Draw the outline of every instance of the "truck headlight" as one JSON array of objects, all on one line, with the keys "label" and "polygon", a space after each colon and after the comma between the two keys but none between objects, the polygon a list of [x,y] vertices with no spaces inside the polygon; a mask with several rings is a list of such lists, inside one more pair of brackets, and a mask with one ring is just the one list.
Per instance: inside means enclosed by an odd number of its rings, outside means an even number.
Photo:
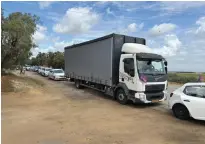
[{"label": "truck headlight", "polygon": [[144,94],[139,94],[139,99],[144,100],[145,96]]}]

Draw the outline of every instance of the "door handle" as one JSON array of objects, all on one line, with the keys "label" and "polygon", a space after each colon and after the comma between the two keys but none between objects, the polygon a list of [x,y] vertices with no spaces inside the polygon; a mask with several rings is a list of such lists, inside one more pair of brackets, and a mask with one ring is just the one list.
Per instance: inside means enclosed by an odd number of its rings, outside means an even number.
[{"label": "door handle", "polygon": [[190,102],[190,100],[186,100],[188,99],[184,100],[186,102]]}]

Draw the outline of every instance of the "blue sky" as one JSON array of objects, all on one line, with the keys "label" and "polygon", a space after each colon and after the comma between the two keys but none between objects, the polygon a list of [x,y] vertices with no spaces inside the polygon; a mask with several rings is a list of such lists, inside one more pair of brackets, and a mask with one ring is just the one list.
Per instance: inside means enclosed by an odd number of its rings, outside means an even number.
[{"label": "blue sky", "polygon": [[127,2],[67,2],[29,2],[2,2],[2,8],[5,9],[5,16],[13,12],[25,12],[35,14],[40,17],[40,23],[38,24],[38,28],[36,32],[33,36],[33,40],[38,44],[38,47],[32,50],[34,57],[38,52],[59,51],[63,51],[65,46],[89,40],[112,33],[117,33],[146,38],[148,46],[158,53],[161,54],[167,58],[169,65],[169,70],[174,71],[205,71],[205,2]]}]

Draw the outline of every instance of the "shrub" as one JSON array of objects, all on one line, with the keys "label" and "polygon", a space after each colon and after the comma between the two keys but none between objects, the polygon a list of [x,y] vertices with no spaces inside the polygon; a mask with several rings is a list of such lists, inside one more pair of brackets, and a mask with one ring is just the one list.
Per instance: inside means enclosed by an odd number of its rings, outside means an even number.
[{"label": "shrub", "polygon": [[191,75],[181,74],[173,73],[169,73],[168,76],[168,81],[171,82],[182,83],[193,82],[197,82],[198,78],[197,75]]}]

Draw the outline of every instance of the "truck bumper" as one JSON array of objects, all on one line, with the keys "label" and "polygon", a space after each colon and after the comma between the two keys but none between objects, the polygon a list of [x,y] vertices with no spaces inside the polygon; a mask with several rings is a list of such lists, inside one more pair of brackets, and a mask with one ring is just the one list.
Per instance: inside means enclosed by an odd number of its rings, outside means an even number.
[{"label": "truck bumper", "polygon": [[144,103],[152,103],[165,101],[167,98],[166,93],[167,95],[167,91],[162,91],[164,92],[156,93],[148,93],[150,94],[142,93],[135,93],[135,97],[136,101],[140,101],[139,100]]}]

